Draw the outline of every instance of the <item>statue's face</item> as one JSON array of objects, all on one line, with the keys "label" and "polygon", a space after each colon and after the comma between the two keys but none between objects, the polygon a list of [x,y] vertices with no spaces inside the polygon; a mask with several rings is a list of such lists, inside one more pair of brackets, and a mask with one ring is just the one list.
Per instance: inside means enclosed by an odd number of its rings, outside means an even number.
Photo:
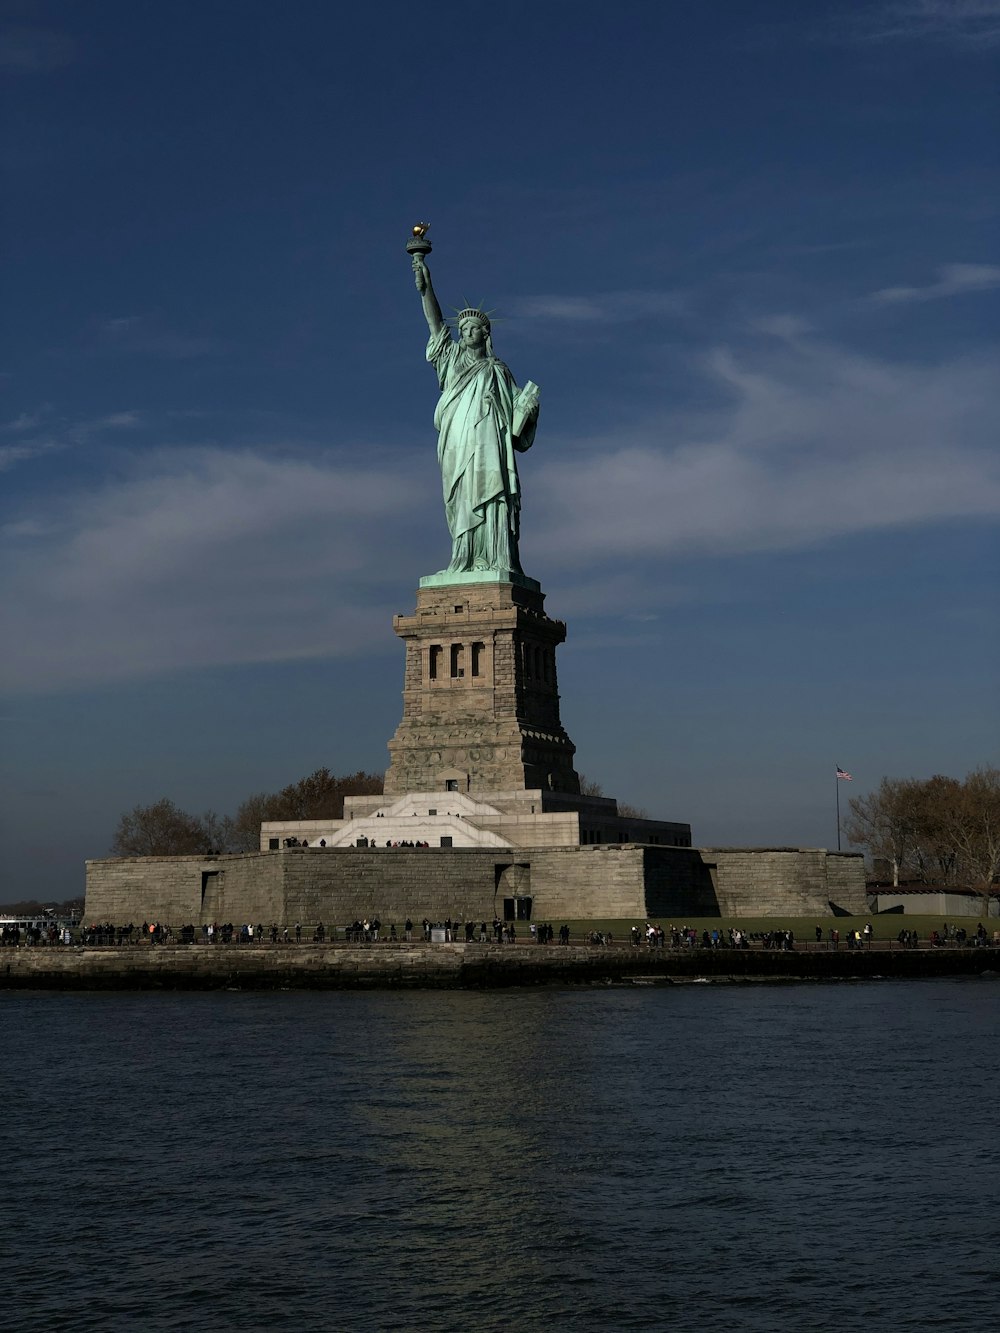
[{"label": "statue's face", "polygon": [[471,350],[481,350],[485,349],[487,335],[485,329],[479,321],[472,319],[467,319],[462,321],[459,329],[460,339],[462,346]]}]

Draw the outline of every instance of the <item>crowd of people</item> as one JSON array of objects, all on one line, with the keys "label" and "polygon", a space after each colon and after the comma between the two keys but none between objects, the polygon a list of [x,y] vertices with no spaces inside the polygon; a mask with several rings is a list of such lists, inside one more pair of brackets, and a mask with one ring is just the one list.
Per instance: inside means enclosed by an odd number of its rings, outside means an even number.
[{"label": "crowd of people", "polygon": [[62,942],[63,931],[57,923],[30,922],[25,924],[13,923],[4,924],[0,930],[0,946],[17,947],[23,944],[28,945],[53,944]]},{"label": "crowd of people", "polygon": [[[170,943],[191,944],[199,942],[209,945],[300,944],[304,939],[319,943],[338,941],[338,928],[320,923],[307,932],[300,921],[290,927],[273,922],[267,928],[261,923],[187,924],[175,927],[161,923],[144,921],[141,926],[105,923],[88,925],[80,931],[79,941],[88,946],[123,946],[133,944],[161,945]],[[498,944],[514,944],[518,938],[516,924],[495,917],[492,922],[448,919],[443,921],[421,920],[418,937],[431,943],[437,931],[445,942],[484,943],[491,939]],[[353,944],[367,944],[412,942],[418,930],[408,916],[400,927],[393,921],[386,930],[378,915],[372,914],[342,927],[343,941]],[[525,938],[544,944],[553,942],[557,934],[552,924],[532,924]],[[558,932],[560,944],[569,944],[571,928],[564,924]],[[5,928],[4,943],[8,942]]]},{"label": "crowd of people", "polygon": [[[430,848],[430,843],[426,841],[401,839],[397,840],[388,839],[383,845],[387,848]],[[380,845],[374,840],[363,836],[357,840],[356,846],[363,848],[369,847],[374,848]]]},{"label": "crowd of people", "polygon": [[736,927],[698,931],[696,927],[670,925],[668,932],[658,925],[648,922],[643,929],[637,925],[631,926],[630,935],[632,947],[637,948],[644,943],[648,949],[664,949],[669,937],[670,949],[748,949],[755,944],[763,948],[790,950],[795,947],[794,933],[790,928],[751,933]]},{"label": "crowd of people", "polygon": [[[965,927],[957,927],[951,926],[946,922],[943,926],[941,933],[936,930],[931,932],[930,941],[932,946],[937,947],[952,945],[962,946],[969,945],[973,947],[989,947],[991,943],[989,935],[983,923],[979,922],[975,932],[970,936]],[[992,941],[993,946],[1000,946],[1000,931],[994,931]]]},{"label": "crowd of people", "polygon": [[[253,922],[172,926],[146,920],[139,926],[107,923],[91,924],[71,932],[55,925],[5,923],[0,931],[0,946],[78,943],[91,946],[190,944],[223,945],[281,945],[336,942],[340,937],[336,926],[271,923],[268,927]],[[432,921],[425,917],[417,928],[408,916],[401,926],[392,921],[386,929],[375,913],[341,927],[344,942],[357,945],[408,943],[418,937],[428,943],[439,940],[447,942],[514,944],[519,940],[518,924],[495,916],[492,923],[461,920]],[[704,949],[744,949],[795,950],[797,942],[793,930],[784,928],[752,932],[734,926],[709,928],[670,925],[668,929],[648,921],[643,926],[633,924],[628,937],[632,948],[685,950]],[[915,928],[905,927],[881,945],[906,949],[952,947],[1000,948],[1000,931],[989,932],[981,921],[973,931],[946,923],[923,940]],[[861,928],[815,927],[815,943],[807,947],[821,949],[871,949],[875,935],[871,921]],[[571,928],[565,923],[557,932],[550,923],[523,923],[523,942],[570,944]],[[612,947],[616,942],[610,929],[584,931],[581,942],[594,947]]]},{"label": "crowd of people", "polygon": [[[430,843],[426,841],[403,839],[395,840],[389,839],[383,844],[387,848],[430,848]],[[282,845],[286,848],[301,847],[310,847],[309,839],[300,839],[294,836],[284,837]],[[375,848],[382,845],[373,837],[362,835],[354,845],[359,848]],[[327,842],[325,838],[321,838],[312,845],[321,848],[327,848]]]}]

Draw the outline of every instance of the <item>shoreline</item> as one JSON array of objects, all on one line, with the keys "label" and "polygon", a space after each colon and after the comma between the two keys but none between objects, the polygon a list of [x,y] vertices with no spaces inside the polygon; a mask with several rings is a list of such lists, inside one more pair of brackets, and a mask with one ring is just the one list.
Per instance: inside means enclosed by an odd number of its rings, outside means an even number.
[{"label": "shoreline", "polygon": [[340,943],[253,946],[172,944],[153,946],[33,946],[0,950],[0,990],[42,989],[77,990],[479,989],[549,985],[632,985],[788,983],[973,977],[1000,973],[1000,950],[989,948],[930,948],[898,950],[637,949],[630,946],[446,944],[420,942],[359,946]]}]

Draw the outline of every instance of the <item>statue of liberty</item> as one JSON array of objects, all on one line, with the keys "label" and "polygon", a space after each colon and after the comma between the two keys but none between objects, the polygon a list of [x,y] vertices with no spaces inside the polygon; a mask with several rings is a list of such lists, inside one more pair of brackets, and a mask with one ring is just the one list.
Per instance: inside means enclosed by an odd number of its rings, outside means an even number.
[{"label": "statue of liberty", "polygon": [[530,381],[519,391],[508,367],[493,354],[489,316],[478,308],[466,308],[456,315],[457,341],[443,318],[424,257],[431,245],[422,238],[427,226],[420,223],[408,248],[429,331],[426,356],[437,372],[441,395],[434,415],[446,515],[452,542],[451,562],[434,580],[449,576],[457,583],[470,574],[496,574],[502,579],[524,579],[518,554],[520,491],[515,454],[529,449],[534,439],[538,410],[538,388]]}]

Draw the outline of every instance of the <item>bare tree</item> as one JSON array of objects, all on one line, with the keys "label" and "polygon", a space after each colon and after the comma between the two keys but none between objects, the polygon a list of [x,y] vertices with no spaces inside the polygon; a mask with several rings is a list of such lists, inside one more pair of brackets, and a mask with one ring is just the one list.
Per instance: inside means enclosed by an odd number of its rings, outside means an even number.
[{"label": "bare tree", "polygon": [[260,845],[260,834],[261,824],[272,819],[280,818],[277,808],[275,794],[260,792],[247,797],[240,805],[232,821],[232,850],[238,852],[247,852],[259,850]]},{"label": "bare tree", "polygon": [[180,809],[169,798],[164,798],[149,806],[137,806],[131,811],[122,815],[111,845],[112,854],[119,857],[197,854],[205,851],[208,845],[206,829],[201,820]]},{"label": "bare tree", "polygon": [[229,816],[220,816],[209,808],[200,818],[204,839],[205,848],[217,853],[226,853],[240,850],[236,845],[236,831],[233,819]]},{"label": "bare tree", "polygon": [[914,836],[913,819],[913,789],[919,784],[913,780],[883,778],[877,790],[865,796],[852,798],[849,802],[849,812],[844,822],[844,831],[850,843],[865,850],[872,860],[886,860],[893,866],[893,882],[898,884],[900,874],[906,872],[913,857]]},{"label": "bare tree", "polygon": [[151,856],[256,851],[260,845],[260,827],[263,822],[274,820],[342,819],[345,795],[380,794],[383,789],[383,775],[361,771],[337,777],[324,767],[275,793],[257,793],[246,798],[239,807],[235,817],[221,816],[211,809],[200,816],[191,815],[166,798],[148,806],[139,806],[122,815],[112,843],[112,854],[116,856]]},{"label": "bare tree", "polygon": [[1000,768],[983,766],[968,774],[961,788],[961,797],[950,813],[951,835],[962,871],[982,894],[984,914],[988,914],[989,900],[1000,872]]},{"label": "bare tree", "polygon": [[43,902],[36,899],[26,899],[0,904],[0,910],[10,915],[40,917],[45,914],[55,917],[79,917],[83,915],[84,899],[73,898],[58,902]]},{"label": "bare tree", "polygon": [[[649,814],[645,809],[626,802],[617,802],[617,812],[620,817],[627,819],[649,819]],[[599,797],[604,797],[605,793],[601,784],[579,773],[580,794],[584,796]]]},{"label": "bare tree", "polygon": [[987,898],[1000,871],[1000,770],[985,766],[969,774],[963,782],[940,774],[925,780],[884,778],[876,792],[851,800],[845,828],[850,842],[865,849],[872,858],[892,861],[895,884],[901,874],[911,874],[926,882],[976,885]]},{"label": "bare tree", "polygon": [[645,808],[637,806],[627,802],[619,802],[617,805],[617,811],[619,816],[626,819],[644,820],[649,818],[648,812]]},{"label": "bare tree", "polygon": [[923,782],[909,782],[904,785],[912,852],[919,878],[925,882],[947,884],[955,881],[959,871],[954,838],[956,815],[962,804],[962,783],[951,777],[936,775]]},{"label": "bare tree", "polygon": [[279,791],[268,803],[271,819],[296,820],[331,819],[338,820],[343,817],[344,799],[347,795],[381,794],[384,788],[384,775],[360,771],[337,777],[324,767]]}]

